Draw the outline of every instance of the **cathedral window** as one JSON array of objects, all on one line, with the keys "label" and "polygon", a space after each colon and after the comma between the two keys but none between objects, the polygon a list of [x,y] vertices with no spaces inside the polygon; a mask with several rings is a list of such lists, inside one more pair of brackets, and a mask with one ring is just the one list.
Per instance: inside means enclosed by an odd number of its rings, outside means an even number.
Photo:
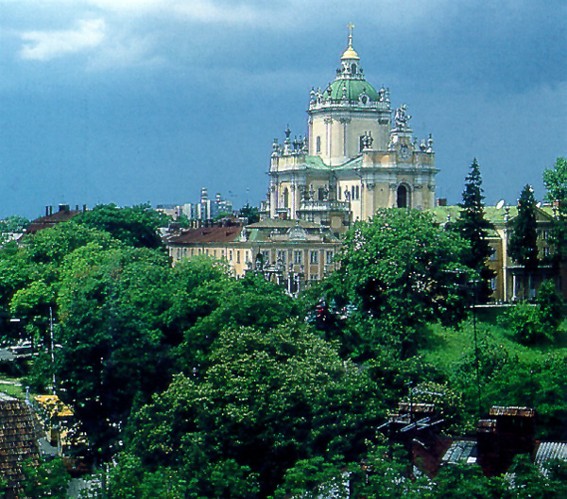
[{"label": "cathedral window", "polygon": [[288,188],[285,188],[283,194],[283,204],[285,208],[288,208],[289,206],[289,192]]},{"label": "cathedral window", "polygon": [[351,72],[352,74],[356,74],[357,70],[357,67],[355,63],[351,64]]},{"label": "cathedral window", "polygon": [[318,136],[316,138],[316,153],[321,153],[321,138],[322,137]]},{"label": "cathedral window", "polygon": [[341,189],[339,185],[337,185],[337,199],[340,201],[342,198],[342,193]]}]

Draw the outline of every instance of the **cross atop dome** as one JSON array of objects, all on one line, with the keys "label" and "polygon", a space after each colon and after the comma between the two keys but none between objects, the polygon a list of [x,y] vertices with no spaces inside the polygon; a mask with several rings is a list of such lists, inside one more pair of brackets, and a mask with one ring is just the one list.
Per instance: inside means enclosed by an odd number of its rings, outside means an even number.
[{"label": "cross atop dome", "polygon": [[349,32],[348,37],[348,45],[346,49],[340,59],[344,61],[347,60],[361,60],[357,53],[353,48],[352,44],[353,38],[353,30],[355,26],[353,23],[350,23],[346,26]]}]

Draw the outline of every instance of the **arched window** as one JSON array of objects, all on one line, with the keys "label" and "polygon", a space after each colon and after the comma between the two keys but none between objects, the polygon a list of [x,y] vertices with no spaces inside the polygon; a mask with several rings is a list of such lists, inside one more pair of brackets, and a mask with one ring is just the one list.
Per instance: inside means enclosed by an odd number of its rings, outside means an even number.
[{"label": "arched window", "polygon": [[357,70],[357,67],[355,63],[352,63],[351,66],[351,72],[352,74],[356,74]]},{"label": "arched window", "polygon": [[400,185],[397,190],[397,207],[400,208],[409,208],[409,194],[407,186],[403,185]]}]

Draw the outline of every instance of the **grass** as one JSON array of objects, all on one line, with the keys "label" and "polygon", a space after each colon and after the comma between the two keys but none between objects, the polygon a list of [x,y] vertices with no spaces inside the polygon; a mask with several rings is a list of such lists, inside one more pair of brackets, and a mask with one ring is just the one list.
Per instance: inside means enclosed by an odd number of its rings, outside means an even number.
[{"label": "grass", "polygon": [[10,378],[3,375],[0,378],[0,392],[19,399],[25,399],[25,388],[20,384],[21,382],[19,378]]},{"label": "grass", "polygon": [[[567,357],[567,320],[562,323],[562,330],[555,342],[531,346],[526,346],[519,343],[514,339],[510,331],[498,323],[498,317],[503,313],[502,309],[477,309],[476,325],[477,339],[479,343],[484,339],[488,339],[501,346],[509,353],[510,357],[517,356],[520,361],[529,362],[536,362],[549,353],[556,353]],[[474,348],[474,330],[472,317],[470,317],[456,327],[445,327],[439,324],[430,325],[429,337],[427,343],[420,351],[425,360],[446,370],[460,362],[464,353],[469,352]]]}]

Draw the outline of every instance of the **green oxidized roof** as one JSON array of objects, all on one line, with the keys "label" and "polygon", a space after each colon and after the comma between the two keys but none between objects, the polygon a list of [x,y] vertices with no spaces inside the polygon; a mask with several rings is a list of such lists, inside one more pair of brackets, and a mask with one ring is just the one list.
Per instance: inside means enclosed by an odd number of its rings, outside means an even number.
[{"label": "green oxidized roof", "polygon": [[331,94],[331,99],[339,101],[343,99],[343,88],[346,88],[346,100],[351,101],[358,101],[360,96],[364,93],[366,93],[371,101],[378,101],[379,97],[378,93],[374,87],[364,79],[348,79],[338,78],[330,84]]}]

